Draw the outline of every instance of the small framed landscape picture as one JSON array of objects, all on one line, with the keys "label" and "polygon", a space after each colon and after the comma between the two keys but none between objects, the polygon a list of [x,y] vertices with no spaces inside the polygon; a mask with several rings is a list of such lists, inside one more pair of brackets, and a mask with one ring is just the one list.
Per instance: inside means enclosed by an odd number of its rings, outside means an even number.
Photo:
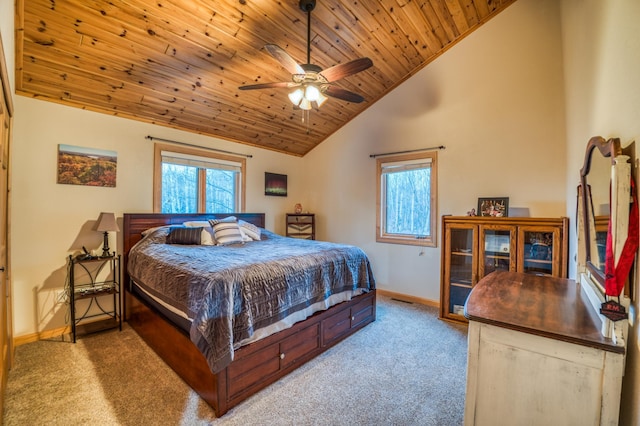
[{"label": "small framed landscape picture", "polygon": [[82,185],[104,187],[116,187],[117,159],[117,153],[114,151],[82,147],[63,144],[59,144],[58,151],[57,184],[65,184]]},{"label": "small framed landscape picture", "polygon": [[287,175],[265,172],[265,195],[276,196],[287,196]]},{"label": "small framed landscape picture", "polygon": [[491,217],[508,217],[508,211],[509,197],[491,197],[489,198],[478,198],[478,207],[477,212],[478,216]]}]

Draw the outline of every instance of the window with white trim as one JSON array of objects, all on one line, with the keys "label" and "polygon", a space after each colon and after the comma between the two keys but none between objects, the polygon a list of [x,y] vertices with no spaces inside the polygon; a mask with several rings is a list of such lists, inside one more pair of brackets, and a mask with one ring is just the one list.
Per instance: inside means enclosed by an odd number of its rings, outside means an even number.
[{"label": "window with white trim", "polygon": [[154,211],[165,213],[227,213],[244,211],[244,182],[246,159],[193,149],[188,149],[167,145],[156,144],[155,149],[154,182]]},{"label": "window with white trim", "polygon": [[437,188],[437,152],[424,152],[423,153],[384,157],[377,160],[377,229],[376,241],[390,243],[427,246],[436,246],[437,212],[436,196]]}]

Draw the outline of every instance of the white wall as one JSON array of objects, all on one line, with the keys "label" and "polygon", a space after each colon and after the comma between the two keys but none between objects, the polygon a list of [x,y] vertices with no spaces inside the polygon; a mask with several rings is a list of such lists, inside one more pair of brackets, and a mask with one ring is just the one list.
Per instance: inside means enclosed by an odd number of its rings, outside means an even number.
[{"label": "white wall", "polygon": [[[638,77],[640,66],[640,33],[637,26],[640,21],[640,3],[636,0],[563,0],[562,5],[562,35],[566,84],[567,126],[567,147],[569,154],[567,161],[567,211],[575,216],[575,204],[576,188],[587,142],[590,137],[598,135],[605,137],[620,137],[623,147],[634,141],[640,144],[640,85]],[[636,277],[635,298],[630,312],[631,326],[629,335],[626,370],[623,386],[623,396],[620,425],[640,425],[640,330],[638,312],[638,284],[640,277]],[[632,159],[636,170],[636,182],[638,182],[638,154],[636,149],[636,158]]]},{"label": "white wall", "polygon": [[[153,142],[145,139],[147,135],[253,155],[247,162],[247,212],[266,212],[267,228],[280,233],[284,233],[284,211],[293,211],[293,206],[299,199],[303,201],[302,162],[300,158],[116,117],[17,96],[13,151],[12,224],[12,264],[15,337],[64,326],[67,306],[56,302],[56,293],[64,287],[66,274],[66,258],[70,253],[79,251],[84,244],[89,250],[101,247],[102,235],[90,229],[101,211],[113,211],[119,219],[123,212],[152,212]],[[60,185],[56,183],[57,150],[60,143],[117,151],[117,184],[115,188],[107,188],[72,185]],[[264,197],[264,171],[289,175],[289,197]],[[112,234],[110,246],[116,248],[116,236]]]},{"label": "white wall", "polygon": [[376,206],[375,161],[369,154],[445,145],[446,149],[438,152],[438,184],[439,216],[446,214],[463,215],[477,205],[477,197],[508,196],[512,207],[527,207],[531,216],[561,217],[565,215],[565,190],[566,168],[562,59],[558,2],[551,0],[540,1],[520,0],[367,110],[305,157],[306,168],[310,171],[307,184],[313,201],[309,207],[319,215],[319,238],[358,244],[370,256],[379,288],[438,301],[440,284],[440,228],[437,248],[420,248],[375,242]]}]

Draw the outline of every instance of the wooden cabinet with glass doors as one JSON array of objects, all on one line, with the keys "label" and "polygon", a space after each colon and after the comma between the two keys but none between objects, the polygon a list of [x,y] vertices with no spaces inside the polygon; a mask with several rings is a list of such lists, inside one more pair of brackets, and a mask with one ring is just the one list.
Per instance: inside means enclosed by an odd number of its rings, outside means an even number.
[{"label": "wooden cabinet with glass doors", "polygon": [[497,270],[516,271],[540,275],[559,277],[567,277],[568,239],[568,218],[507,218],[442,216],[442,259],[440,315],[442,319],[466,322],[464,315],[464,305],[473,286],[483,277]]}]

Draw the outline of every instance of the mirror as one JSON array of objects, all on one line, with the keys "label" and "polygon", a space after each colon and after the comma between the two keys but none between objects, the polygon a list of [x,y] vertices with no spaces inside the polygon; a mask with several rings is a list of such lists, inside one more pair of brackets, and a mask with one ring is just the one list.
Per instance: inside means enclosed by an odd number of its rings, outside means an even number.
[{"label": "mirror", "polygon": [[588,220],[593,220],[594,226],[590,226],[589,229],[594,231],[595,235],[590,237],[590,246],[595,249],[595,253],[591,253],[590,262],[599,270],[604,274],[606,250],[606,242],[610,217],[610,197],[611,159],[600,155],[593,155],[591,159],[591,165],[589,173],[586,177],[587,184],[589,187],[591,198],[591,214]]},{"label": "mirror", "polygon": [[610,220],[610,197],[611,167],[616,156],[621,154],[620,140],[616,137],[606,140],[598,135],[590,139],[587,145],[583,167],[581,171],[580,198],[580,208],[582,224],[578,231],[584,234],[579,236],[584,242],[584,256],[585,266],[600,285],[604,286],[604,278],[606,243],[608,228]]}]

